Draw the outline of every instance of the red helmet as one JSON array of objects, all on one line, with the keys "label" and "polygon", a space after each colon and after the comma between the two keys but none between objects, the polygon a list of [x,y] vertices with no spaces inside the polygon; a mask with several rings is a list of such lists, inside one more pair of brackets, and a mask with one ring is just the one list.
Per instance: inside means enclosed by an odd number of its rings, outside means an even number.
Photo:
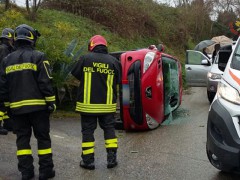
[{"label": "red helmet", "polygon": [[89,42],[88,49],[90,51],[91,51],[98,45],[102,45],[107,46],[107,42],[105,38],[103,36],[99,35],[96,35],[92,37]]}]

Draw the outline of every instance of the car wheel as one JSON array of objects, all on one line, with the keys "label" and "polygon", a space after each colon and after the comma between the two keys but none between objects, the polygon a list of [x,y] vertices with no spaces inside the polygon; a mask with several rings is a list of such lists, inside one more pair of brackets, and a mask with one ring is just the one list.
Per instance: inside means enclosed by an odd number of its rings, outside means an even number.
[{"label": "car wheel", "polygon": [[212,103],[213,100],[216,94],[217,93],[213,92],[207,91],[207,94],[209,102]]}]

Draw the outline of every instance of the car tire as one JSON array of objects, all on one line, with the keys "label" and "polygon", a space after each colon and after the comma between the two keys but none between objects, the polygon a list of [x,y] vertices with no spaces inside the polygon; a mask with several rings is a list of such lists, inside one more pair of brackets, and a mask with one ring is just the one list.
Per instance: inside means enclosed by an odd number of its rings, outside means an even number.
[{"label": "car tire", "polygon": [[216,94],[217,93],[213,92],[207,91],[207,94],[209,102],[212,103],[213,100]]}]

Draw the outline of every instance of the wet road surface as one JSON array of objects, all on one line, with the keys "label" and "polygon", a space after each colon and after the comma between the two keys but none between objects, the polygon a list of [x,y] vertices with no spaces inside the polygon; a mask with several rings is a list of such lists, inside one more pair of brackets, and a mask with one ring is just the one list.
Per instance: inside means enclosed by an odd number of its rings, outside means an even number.
[{"label": "wet road surface", "polygon": [[[225,180],[240,179],[238,175],[222,173],[213,167],[208,161],[205,150],[206,144],[206,128],[209,105],[206,93],[206,88],[192,88],[184,93],[182,105],[174,112],[172,121],[168,121],[155,130],[143,132],[128,132],[116,130],[119,140],[118,160],[119,164],[115,169],[106,169],[106,152],[104,146],[103,131],[98,127],[95,133],[96,146],[95,153],[95,161],[96,169],[93,171],[81,169],[79,166],[81,150],[81,139],[80,122],[79,118],[59,118],[51,120],[51,131],[53,158],[55,166],[56,174],[55,180],[99,180],[105,180],[109,179],[120,180],[129,180],[133,179],[150,180]],[[0,180],[13,180],[21,179],[21,176],[17,169],[16,147],[15,142],[15,135],[11,133],[6,136],[0,136]],[[35,169],[35,179],[38,179],[38,161],[36,144],[36,140],[32,137],[31,143],[33,152]]]}]

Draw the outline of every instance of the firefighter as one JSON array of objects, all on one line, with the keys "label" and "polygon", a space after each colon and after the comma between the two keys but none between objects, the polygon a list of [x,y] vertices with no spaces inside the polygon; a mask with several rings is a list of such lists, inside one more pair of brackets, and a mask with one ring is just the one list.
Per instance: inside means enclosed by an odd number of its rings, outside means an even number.
[{"label": "firefighter", "polygon": [[[17,137],[16,143],[17,145],[18,168],[22,175],[22,180],[27,180],[34,177],[34,170],[32,152],[30,144],[30,140],[32,133],[32,129],[37,141],[38,146],[39,168],[39,179],[44,180],[55,176],[54,166],[52,158],[51,140],[49,135],[50,129],[50,124],[49,119],[50,113],[56,109],[55,101],[55,97],[52,85],[52,79],[50,71],[50,66],[48,61],[43,53],[34,49],[36,41],[40,34],[39,32],[26,24],[22,24],[17,27],[14,32],[14,37],[16,50],[3,59],[2,65],[0,69],[0,94],[1,112],[5,112],[5,108],[11,107],[10,108],[14,123],[13,122],[13,127]],[[3,106],[3,102],[5,102],[5,107]]]},{"label": "firefighter", "polygon": [[89,53],[80,57],[71,72],[80,82],[76,106],[76,111],[81,113],[82,139],[82,159],[79,164],[83,168],[92,170],[95,169],[94,158],[94,132],[97,127],[97,120],[104,133],[105,145],[107,153],[107,168],[114,168],[117,164],[117,153],[118,143],[114,127],[115,123],[114,114],[116,111],[117,85],[120,81],[120,75],[121,67],[117,59],[108,54],[107,41],[100,35],[95,35],[90,39],[88,47]]},{"label": "firefighter", "polygon": [[[0,45],[0,63],[1,63],[4,57],[5,57],[13,51],[13,42],[14,30],[10,28],[4,28],[0,37],[1,44]],[[8,131],[12,131],[12,118],[11,120],[5,111],[3,118],[0,119],[0,134],[3,135],[7,135],[8,133]],[[2,121],[4,121],[3,127],[2,125]]]}]

